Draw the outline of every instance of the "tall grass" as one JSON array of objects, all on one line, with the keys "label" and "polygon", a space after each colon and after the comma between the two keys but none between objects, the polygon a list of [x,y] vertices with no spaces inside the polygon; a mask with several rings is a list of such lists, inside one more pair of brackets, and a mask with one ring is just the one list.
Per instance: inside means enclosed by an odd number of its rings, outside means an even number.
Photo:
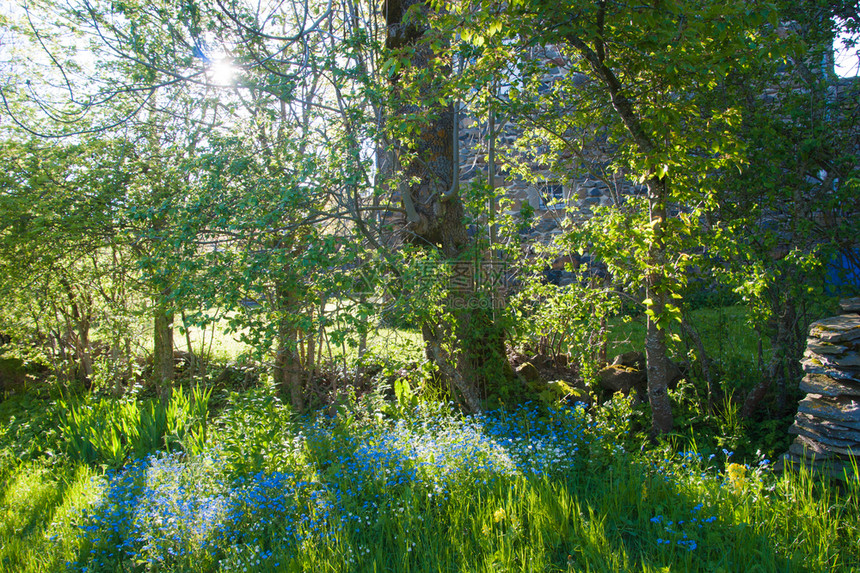
[{"label": "tall grass", "polygon": [[120,467],[130,457],[142,457],[159,449],[169,449],[175,446],[182,446],[191,453],[199,453],[205,444],[209,401],[211,390],[202,389],[198,386],[188,391],[178,388],[173,391],[169,400],[151,400],[118,399],[88,395],[78,398],[58,399],[56,403],[62,447],[72,460],[89,464],[104,463],[112,467]]},{"label": "tall grass", "polygon": [[732,463],[730,452],[706,458],[696,452],[626,451],[617,440],[618,424],[605,418],[596,420],[580,408],[495,412],[480,416],[460,416],[439,405],[424,404],[395,418],[359,406],[343,407],[339,415],[297,418],[268,392],[233,396],[221,416],[210,423],[208,447],[199,453],[163,451],[104,472],[71,462],[48,466],[36,461],[8,468],[3,477],[0,570],[13,571],[477,571],[853,571],[860,562],[860,476],[853,475],[840,490],[804,472],[773,475],[767,462],[755,467]]},{"label": "tall grass", "polygon": [[[775,475],[766,461],[752,467],[735,462],[730,451],[709,455],[693,451],[624,449],[629,411],[534,408],[472,416],[459,415],[443,404],[423,402],[416,409],[381,409],[370,403],[343,404],[337,413],[299,418],[283,405],[270,389],[231,394],[215,419],[208,411],[209,393],[177,391],[169,402],[88,398],[55,402],[25,399],[0,406],[5,415],[0,436],[0,571],[259,571],[749,571],[852,571],[860,567],[860,478],[855,471],[839,488],[801,470]],[[39,446],[19,443],[43,435]]]}]

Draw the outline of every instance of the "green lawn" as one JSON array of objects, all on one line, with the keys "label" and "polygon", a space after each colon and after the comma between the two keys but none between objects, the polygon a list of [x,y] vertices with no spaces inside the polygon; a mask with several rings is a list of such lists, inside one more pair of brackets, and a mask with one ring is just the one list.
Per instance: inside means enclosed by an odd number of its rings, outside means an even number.
[{"label": "green lawn", "polygon": [[[730,360],[738,360],[756,363],[758,358],[758,334],[748,323],[748,310],[744,307],[736,306],[732,307],[698,309],[691,312],[690,323],[698,333],[710,358],[721,361]],[[645,331],[644,314],[625,322],[621,318],[611,319],[608,338],[610,353],[617,354],[633,350],[643,351]],[[768,352],[770,347],[769,340],[764,336],[763,343],[763,352]],[[671,332],[680,336],[683,334],[679,326],[674,326]]]}]

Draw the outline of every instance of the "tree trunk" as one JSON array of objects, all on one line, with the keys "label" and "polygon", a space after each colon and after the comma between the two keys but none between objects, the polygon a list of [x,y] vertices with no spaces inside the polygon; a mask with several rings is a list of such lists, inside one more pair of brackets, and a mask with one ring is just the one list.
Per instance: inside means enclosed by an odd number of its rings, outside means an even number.
[{"label": "tree trunk", "polygon": [[168,310],[158,303],[155,308],[153,339],[153,376],[158,387],[160,395],[164,398],[170,397],[172,383],[175,378],[173,328],[173,313]]},{"label": "tree trunk", "polygon": [[[407,184],[401,185],[400,198],[406,215],[405,240],[440,251],[445,259],[455,265],[471,265],[470,273],[477,274],[479,263],[470,251],[471,243],[464,220],[464,209],[458,186],[459,168],[456,156],[458,141],[456,120],[453,105],[426,104],[422,107],[414,104],[403,104],[394,115],[414,114],[425,119],[411,148],[403,142],[397,142],[395,156]],[[469,410],[481,411],[481,384],[492,383],[492,378],[505,372],[503,334],[494,325],[491,312],[486,314],[474,290],[453,293],[448,301],[449,321],[443,318],[425,323],[422,327],[427,355],[436,365],[441,375],[458,391]],[[405,47],[412,67],[427,69],[436,57],[430,46],[421,40],[426,28],[421,24],[406,19],[406,11],[413,6],[424,12],[429,9],[425,3],[418,0],[389,1],[385,5],[388,28],[387,47],[394,51]],[[419,92],[434,102],[432,85],[425,85]],[[398,91],[398,77],[391,80],[396,95]]]},{"label": "tree trunk", "polygon": [[775,381],[777,386],[776,407],[777,411],[781,414],[784,408],[787,396],[786,377],[786,369],[789,363],[799,359],[799,352],[791,352],[798,339],[795,333],[796,325],[796,311],[792,301],[783,301],[781,305],[774,309],[777,314],[776,321],[776,331],[771,338],[772,356],[763,378],[746,396],[741,412],[742,418],[751,418],[762,402],[769,388]]},{"label": "tree trunk", "polygon": [[652,176],[648,181],[649,219],[653,229],[653,236],[648,247],[648,273],[646,279],[646,297],[652,301],[650,308],[654,314],[648,317],[645,342],[646,364],[648,379],[648,396],[652,411],[652,432],[662,434],[670,432],[674,424],[668,392],[668,362],[665,330],[659,327],[655,319],[665,311],[666,303],[664,267],[665,261],[665,247],[663,237],[663,226],[666,221],[666,211],[664,195],[664,182]]},{"label": "tree trunk", "polygon": [[290,402],[295,411],[302,412],[305,406],[304,386],[303,382],[304,370],[298,355],[297,329],[283,319],[278,332],[277,347],[274,370],[276,383],[280,389],[283,395],[289,396]]},{"label": "tree trunk", "polygon": [[[65,278],[61,278],[60,283],[64,287],[70,306],[70,318],[67,318],[70,343],[74,343],[74,352],[78,362],[76,377],[88,387],[93,373],[92,356],[89,335],[91,321],[90,310],[92,304],[88,297],[79,295]],[[76,331],[72,331],[72,322]]]},{"label": "tree trunk", "polygon": [[706,382],[707,388],[707,410],[709,414],[713,412],[714,402],[716,395],[716,391],[710,369],[708,357],[703,343],[698,333],[685,317],[681,324],[682,328],[695,347],[701,362],[702,372]]},{"label": "tree trunk", "polygon": [[305,407],[306,390],[305,385],[306,369],[300,354],[299,343],[300,332],[293,317],[302,313],[295,285],[282,284],[278,286],[275,293],[278,309],[281,314],[279,321],[277,333],[274,369],[275,381],[282,395],[288,397],[294,410],[301,412]]},{"label": "tree trunk", "polygon": [[[668,393],[667,347],[665,341],[665,331],[659,328],[652,318],[648,317],[645,343],[647,372],[648,380],[647,389],[649,400],[652,410],[652,430],[656,433],[663,434],[671,431],[673,424],[673,418]],[[650,287],[647,292],[654,302],[652,309],[656,312],[661,311],[664,306],[662,299],[658,302],[655,297],[660,298]]]},{"label": "tree trunk", "polygon": [[93,369],[91,343],[89,338],[90,322],[88,318],[81,317],[77,322],[77,326],[78,334],[76,338],[76,352],[79,358],[79,377],[89,388],[93,373]]}]

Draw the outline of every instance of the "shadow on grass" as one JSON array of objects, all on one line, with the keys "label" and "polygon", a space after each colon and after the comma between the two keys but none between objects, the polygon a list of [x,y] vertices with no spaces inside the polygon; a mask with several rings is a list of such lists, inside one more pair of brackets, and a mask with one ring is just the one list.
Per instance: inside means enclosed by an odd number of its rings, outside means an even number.
[{"label": "shadow on grass", "polygon": [[51,549],[54,544],[49,537],[56,519],[67,504],[74,503],[72,488],[79,477],[77,468],[63,468],[60,475],[54,475],[47,469],[34,462],[28,462],[18,467],[6,480],[0,507],[3,511],[0,533],[0,564],[3,570],[19,572],[37,570],[52,560],[53,553]]}]

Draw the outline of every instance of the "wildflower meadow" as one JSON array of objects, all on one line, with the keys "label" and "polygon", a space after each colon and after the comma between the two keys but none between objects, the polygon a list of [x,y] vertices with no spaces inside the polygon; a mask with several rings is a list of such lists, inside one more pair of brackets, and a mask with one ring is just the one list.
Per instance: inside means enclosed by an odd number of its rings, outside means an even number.
[{"label": "wildflower meadow", "polygon": [[732,452],[703,453],[666,448],[640,452],[613,437],[619,425],[597,418],[583,405],[554,407],[530,403],[513,410],[463,416],[444,403],[427,402],[394,412],[360,404],[301,417],[295,416],[270,392],[257,390],[233,399],[206,424],[210,438],[203,448],[166,447],[113,468],[39,456],[19,465],[4,457],[0,570],[9,571],[113,572],[118,571],[258,572],[324,571],[853,571],[860,563],[860,489],[856,475],[837,488],[801,470],[775,474],[768,459],[752,465],[732,461]]}]

